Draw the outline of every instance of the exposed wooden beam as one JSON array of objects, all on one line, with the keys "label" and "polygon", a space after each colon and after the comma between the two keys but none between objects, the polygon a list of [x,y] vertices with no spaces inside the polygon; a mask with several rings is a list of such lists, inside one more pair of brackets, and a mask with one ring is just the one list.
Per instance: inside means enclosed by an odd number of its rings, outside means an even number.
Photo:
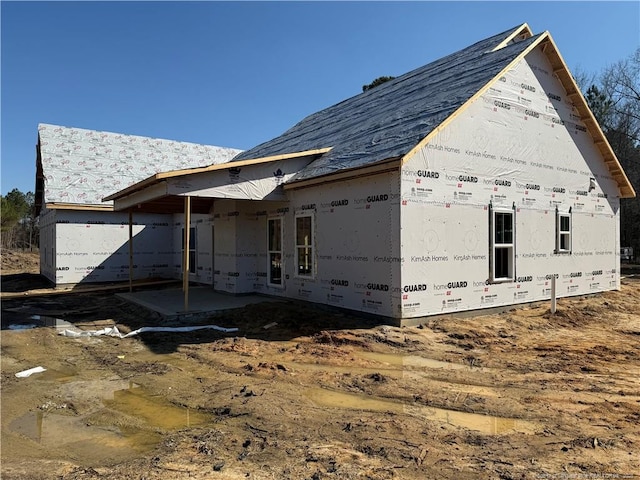
[{"label": "exposed wooden beam", "polygon": [[240,167],[302,157],[321,155],[330,151],[332,147],[321,148],[297,152],[293,152],[277,155],[259,158],[228,162],[202,167],[164,172],[158,173],[109,196],[102,200],[114,200],[125,197],[160,182],[161,180],[170,178],[214,171]]},{"label": "exposed wooden beam", "polygon": [[[171,195],[151,200],[140,204],[133,205],[126,209],[139,213],[154,213],[177,214],[183,214],[184,210],[184,196],[175,196]],[[191,209],[192,213],[201,214],[209,214],[213,202],[213,198],[203,197],[192,197],[191,204]]]},{"label": "exposed wooden beam", "polygon": [[79,204],[56,202],[47,202],[45,205],[47,209],[71,210],[92,211],[113,211],[114,209],[112,205],[91,205]]},{"label": "exposed wooden beam", "polygon": [[496,51],[504,47],[513,41],[519,40],[523,40],[532,36],[533,34],[528,24],[524,23],[518,28],[510,35],[497,45],[492,51]]},{"label": "exposed wooden beam", "polygon": [[189,273],[190,251],[189,247],[190,239],[191,208],[191,197],[187,195],[184,199],[184,241],[183,264],[183,281],[184,303],[184,311],[185,313],[189,311]]}]

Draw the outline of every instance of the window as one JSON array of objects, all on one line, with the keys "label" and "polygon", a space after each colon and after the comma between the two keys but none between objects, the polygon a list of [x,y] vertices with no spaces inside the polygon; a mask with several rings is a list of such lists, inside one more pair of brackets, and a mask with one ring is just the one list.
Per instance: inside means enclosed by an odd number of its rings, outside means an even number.
[{"label": "window", "polygon": [[283,257],[282,244],[282,218],[270,218],[268,221],[268,237],[267,241],[268,245],[268,285],[282,286],[282,261]]},{"label": "window", "polygon": [[314,266],[313,215],[309,214],[296,216],[296,272],[298,276],[305,277],[313,277],[314,273]]},{"label": "window", "polygon": [[[189,267],[188,269],[189,273],[196,273],[196,227],[190,227],[189,234]],[[182,228],[182,257],[184,260],[185,238],[185,230],[186,229]]]},{"label": "window", "polygon": [[556,246],[555,253],[570,253],[572,249],[571,242],[571,208],[568,213],[561,213],[556,209]]},{"label": "window", "polygon": [[491,281],[495,282],[506,281],[513,281],[515,274],[515,251],[514,238],[515,234],[514,225],[514,210],[496,210],[490,207],[490,223],[491,227],[490,238],[491,243],[490,250],[490,273]]}]

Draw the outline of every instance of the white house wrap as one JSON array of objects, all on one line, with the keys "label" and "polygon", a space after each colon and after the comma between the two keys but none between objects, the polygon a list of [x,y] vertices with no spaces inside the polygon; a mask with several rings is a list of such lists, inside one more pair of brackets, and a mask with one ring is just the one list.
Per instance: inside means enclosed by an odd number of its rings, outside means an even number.
[{"label": "white house wrap", "polygon": [[[105,197],[114,201],[114,210],[173,213],[173,252],[181,251],[189,211],[167,210],[169,206],[198,201],[201,209],[190,221],[189,270],[192,279],[229,293],[255,292],[314,302],[387,317],[400,324],[431,315],[543,300],[550,297],[550,279],[556,277],[558,296],[584,294],[619,288],[619,199],[636,195],[565,65],[549,33],[534,35],[524,23],[307,117],[280,136],[237,155],[230,162],[191,170],[166,171]],[[186,271],[184,262],[174,262],[174,276]]]},{"label": "white house wrap", "polygon": [[[117,188],[123,188],[152,174],[171,169],[200,167],[228,161],[241,150],[168,140],[44,124],[39,124],[36,169],[36,202],[40,224],[40,273],[56,284],[123,281],[129,279],[129,219],[127,213],[113,212],[112,201],[103,201],[103,197]],[[174,255],[179,257],[180,247],[175,253],[171,233],[171,214],[134,214],[134,278],[165,277],[173,275]]]}]

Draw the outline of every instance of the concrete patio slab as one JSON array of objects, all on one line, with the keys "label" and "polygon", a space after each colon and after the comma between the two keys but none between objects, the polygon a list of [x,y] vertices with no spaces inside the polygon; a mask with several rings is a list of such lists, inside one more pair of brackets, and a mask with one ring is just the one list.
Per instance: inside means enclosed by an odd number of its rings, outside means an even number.
[{"label": "concrete patio slab", "polygon": [[166,319],[190,318],[222,313],[226,311],[244,307],[248,305],[266,302],[279,302],[283,301],[276,298],[258,295],[233,295],[216,292],[210,287],[204,286],[200,287],[190,287],[189,292],[188,312],[184,308],[184,295],[182,289],[172,289],[148,290],[115,294],[119,297],[158,313]]}]

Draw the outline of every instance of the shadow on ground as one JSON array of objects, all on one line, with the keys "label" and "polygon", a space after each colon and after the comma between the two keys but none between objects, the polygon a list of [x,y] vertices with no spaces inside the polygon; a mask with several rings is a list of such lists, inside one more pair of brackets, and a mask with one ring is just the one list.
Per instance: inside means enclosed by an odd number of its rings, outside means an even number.
[{"label": "shadow on ground", "polygon": [[15,274],[1,275],[1,291],[14,293],[23,292],[34,289],[43,289],[52,287],[52,283],[42,275],[35,273],[19,273]]},{"label": "shadow on ground", "polygon": [[[71,292],[59,295],[10,298],[2,301],[1,329],[12,329],[45,327],[56,323],[52,319],[62,319],[85,330],[95,330],[114,325],[123,333],[147,326],[177,326],[216,325],[229,328],[236,327],[238,332],[228,333],[207,329],[185,332],[147,332],[131,338],[130,341],[142,340],[154,353],[171,353],[176,351],[180,345],[208,343],[227,337],[241,337],[271,341],[286,341],[302,336],[313,336],[327,330],[369,328],[386,323],[378,317],[359,316],[301,302],[291,301],[274,302],[268,301],[194,319],[166,320],[160,315],[141,306],[133,304],[109,292],[97,292],[87,293]],[[18,293],[20,282],[14,282],[10,291]],[[36,288],[32,282],[26,290]],[[4,288],[5,280],[3,276],[2,281]]]}]

